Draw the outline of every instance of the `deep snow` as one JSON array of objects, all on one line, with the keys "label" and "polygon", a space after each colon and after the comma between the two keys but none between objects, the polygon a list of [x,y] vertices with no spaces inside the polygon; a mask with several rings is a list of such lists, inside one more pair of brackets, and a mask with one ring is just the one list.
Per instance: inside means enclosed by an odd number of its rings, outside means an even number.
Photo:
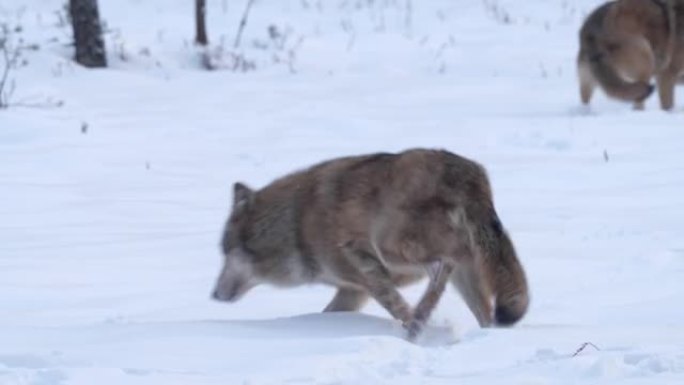
[{"label": "deep snow", "polygon": [[[600,2],[586,0],[390,1],[257,1],[243,38],[244,55],[258,66],[249,74],[198,70],[198,54],[192,47],[192,2],[177,0],[99,0],[110,31],[107,37],[111,69],[87,71],[69,63],[68,29],[57,24],[61,0],[5,1],[0,4],[0,20],[22,23],[24,39],[41,44],[40,51],[25,53],[29,65],[13,73],[17,86],[14,100],[54,98],[65,102],[62,108],[11,108],[0,112],[0,384],[70,385],[83,384],[676,384],[684,383],[684,283],[684,217],[684,169],[682,111],[660,113],[653,98],[642,113],[598,95],[589,111],[579,107],[574,70],[577,31],[584,15]],[[319,314],[334,292],[322,285],[282,291],[260,286],[234,306],[212,302],[208,296],[220,266],[219,235],[230,204],[232,182],[241,180],[257,188],[290,171],[335,156],[418,147],[442,147],[476,159],[489,169],[499,214],[512,236],[531,283],[532,305],[526,318],[515,328],[480,330],[452,289],[442,301],[424,338],[417,345],[404,341],[401,328],[375,303],[361,314]],[[213,48],[223,39],[230,48],[244,1],[208,1]],[[253,40],[266,41],[270,23],[291,34],[283,49],[253,47]],[[293,59],[292,65],[272,63],[273,54]],[[423,289],[420,285],[405,292],[414,301]],[[586,341],[598,346],[585,349],[572,356]]]}]

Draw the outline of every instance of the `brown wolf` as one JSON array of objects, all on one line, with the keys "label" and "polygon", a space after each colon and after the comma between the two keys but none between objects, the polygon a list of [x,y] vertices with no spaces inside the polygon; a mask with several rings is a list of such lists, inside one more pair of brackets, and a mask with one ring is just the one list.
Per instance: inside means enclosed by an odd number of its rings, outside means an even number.
[{"label": "brown wolf", "polygon": [[[321,283],[337,287],[337,293],[324,311],[354,311],[360,309],[369,296],[375,299],[395,318],[402,321],[412,340],[419,333],[439,300],[449,279],[459,291],[481,326],[514,324],[525,314],[529,302],[526,278],[511,241],[496,213],[486,172],[479,164],[446,151],[415,149],[396,154],[384,153],[334,159],[279,179],[255,192],[239,182],[234,185],[234,203],[222,239],[224,263],[213,294],[216,300],[234,302],[258,283],[266,283],[281,286]],[[396,289],[429,275],[429,286],[413,311]]]},{"label": "brown wolf", "polygon": [[674,88],[684,68],[684,0],[616,0],[600,6],[589,15],[580,31],[580,48],[577,60],[581,99],[584,104],[589,104],[595,85],[600,85],[609,96],[622,100],[633,102],[636,109],[642,109],[644,101],[654,90],[651,80],[655,75],[662,109],[670,110],[674,103]]}]

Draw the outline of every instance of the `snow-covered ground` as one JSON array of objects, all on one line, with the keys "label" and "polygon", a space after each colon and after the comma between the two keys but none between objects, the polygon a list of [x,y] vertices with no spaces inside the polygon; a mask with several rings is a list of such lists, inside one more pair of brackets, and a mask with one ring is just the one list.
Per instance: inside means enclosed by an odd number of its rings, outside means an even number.
[{"label": "snow-covered ground", "polygon": [[[41,48],[24,54],[28,64],[14,73],[17,101],[63,100],[63,108],[11,108],[0,112],[0,384],[64,385],[121,384],[394,384],[684,384],[684,166],[682,108],[670,114],[660,112],[653,98],[642,113],[598,95],[590,111],[580,109],[574,69],[576,34],[583,17],[600,2],[587,0],[395,0],[259,0],[252,10],[238,53],[256,66],[255,72],[202,71],[192,44],[192,2],[188,0],[99,0],[108,28],[109,70],[85,70],[70,63],[69,29],[58,22],[63,0],[4,1],[0,5],[0,21],[23,24],[22,37]],[[256,187],[298,168],[335,156],[418,147],[442,147],[478,160],[489,169],[500,216],[514,239],[531,284],[532,304],[527,317],[515,328],[481,330],[452,289],[443,299],[424,338],[416,345],[404,340],[401,328],[374,302],[360,314],[320,314],[334,291],[318,286],[287,290],[259,287],[234,306],[212,302],[208,297],[220,266],[219,235],[231,201],[231,184],[238,179]],[[209,28],[214,52],[222,49],[227,65],[245,0],[209,1]],[[267,32],[269,26],[289,38],[274,43]],[[423,290],[418,285],[405,291],[413,301]]]}]

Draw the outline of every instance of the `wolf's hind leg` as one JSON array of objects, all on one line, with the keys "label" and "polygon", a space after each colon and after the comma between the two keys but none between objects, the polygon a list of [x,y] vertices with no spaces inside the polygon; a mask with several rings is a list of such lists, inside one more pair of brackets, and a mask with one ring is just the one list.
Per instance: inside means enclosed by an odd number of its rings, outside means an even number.
[{"label": "wolf's hind leg", "polygon": [[676,83],[678,74],[670,69],[666,69],[666,70],[659,74],[657,78],[657,82],[661,108],[666,111],[672,109],[674,105],[674,90]]},{"label": "wolf's hind leg", "polygon": [[459,264],[451,276],[452,283],[456,288],[481,327],[487,327],[493,324],[492,310],[491,290],[484,280],[482,269],[477,266],[474,261],[467,261]]},{"label": "wolf's hind leg", "polygon": [[454,268],[453,264],[448,264],[443,261],[439,261],[428,267],[430,279],[426,292],[424,293],[414,311],[412,319],[408,326],[408,338],[413,341],[424,327],[431,314],[438,303],[445,289],[448,280],[453,272]]},{"label": "wolf's hind leg", "polygon": [[348,288],[339,288],[336,294],[323,311],[326,312],[332,312],[355,311],[359,310],[366,302],[369,296],[369,295],[366,291]]},{"label": "wolf's hind leg", "polygon": [[582,104],[587,105],[590,103],[594,90],[596,86],[596,81],[591,71],[587,62],[582,60],[578,60],[578,74],[580,86],[580,95]]}]

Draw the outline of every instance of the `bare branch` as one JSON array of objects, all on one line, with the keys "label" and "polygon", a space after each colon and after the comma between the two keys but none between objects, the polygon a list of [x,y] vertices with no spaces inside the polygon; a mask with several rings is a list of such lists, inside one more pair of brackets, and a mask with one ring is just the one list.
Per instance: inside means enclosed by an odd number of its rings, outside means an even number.
[{"label": "bare branch", "polygon": [[0,76],[0,109],[9,107],[9,100],[14,90],[14,85],[12,81],[8,84],[10,71],[15,68],[21,53],[21,46],[11,46],[9,36],[10,32],[8,26],[4,25],[2,27],[2,36],[0,36],[0,52],[2,52],[2,56],[4,67]]},{"label": "bare branch", "polygon": [[59,107],[63,105],[62,100],[55,100],[51,98],[36,98],[20,100],[16,102],[11,101],[16,89],[16,83],[14,78],[10,76],[12,70],[16,69],[23,65],[20,61],[23,50],[36,50],[38,45],[32,44],[24,44],[20,38],[17,40],[21,43],[15,44],[13,40],[13,34],[20,32],[20,29],[11,29],[4,25],[0,25],[0,59],[3,66],[0,72],[0,109],[5,109],[11,107],[42,108],[48,108]]},{"label": "bare branch", "polygon": [[247,24],[248,17],[251,9],[255,0],[247,0],[247,4],[240,22],[236,36],[234,44],[234,48],[238,48],[240,44],[243,31]]}]

